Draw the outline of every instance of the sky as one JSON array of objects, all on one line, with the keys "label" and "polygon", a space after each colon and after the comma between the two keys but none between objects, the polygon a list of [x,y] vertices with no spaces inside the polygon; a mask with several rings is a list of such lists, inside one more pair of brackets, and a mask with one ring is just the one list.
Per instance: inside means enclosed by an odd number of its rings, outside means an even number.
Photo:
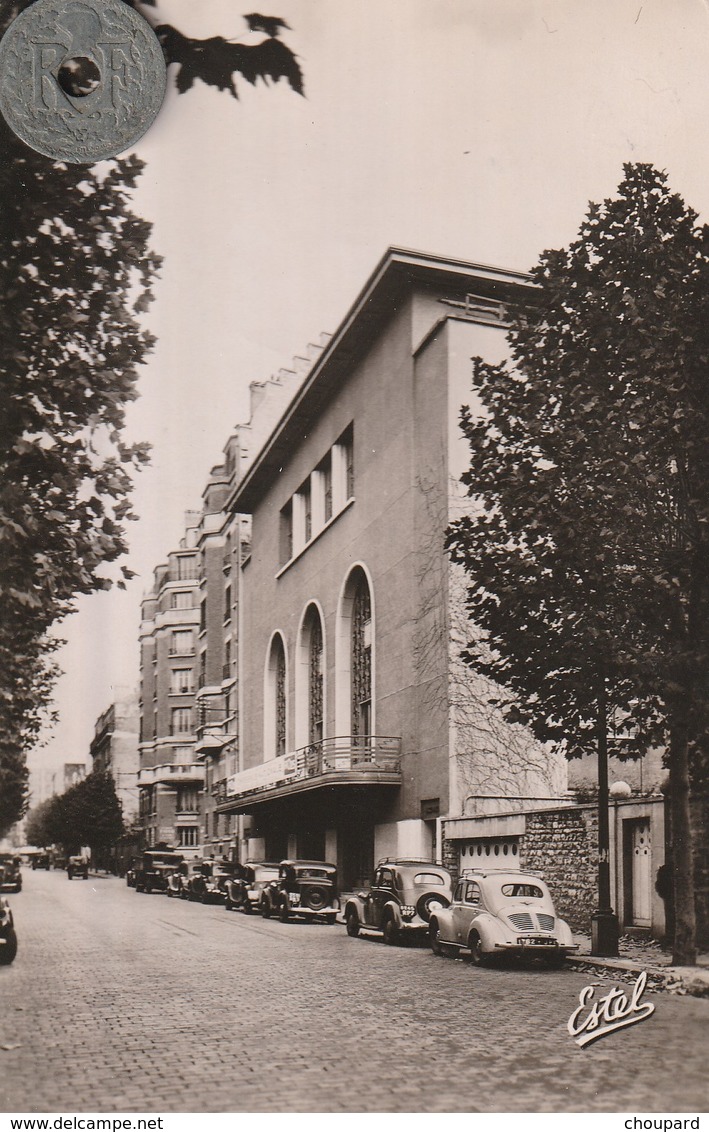
[{"label": "sky", "polygon": [[[199,507],[202,488],[234,424],[248,419],[248,382],[267,379],[326,331],[334,331],[387,246],[395,245],[515,269],[529,269],[545,249],[563,246],[575,237],[589,202],[613,195],[627,162],[648,161],[668,173],[671,186],[709,222],[709,6],[702,0],[344,0],[274,0],[264,11],[288,21],[283,39],[299,58],[305,77],[305,98],[282,83],[269,87],[238,82],[240,100],[199,84],[179,97],[172,86],[156,122],[135,149],[147,165],[135,194],[135,211],[153,223],[152,245],[165,259],[147,324],[159,343],[141,373],[140,398],[128,411],[128,435],[153,444],[152,465],[139,476],[134,497],[140,521],[131,525],[128,564],[139,575],[125,593],[116,590],[87,597],[56,632],[68,642],[57,657],[65,672],[54,697],[59,720],[29,759],[33,768],[86,760],[96,718],[112,701],[118,688],[137,684],[140,602],[156,567],[180,541],[185,510]],[[243,38],[246,28],[239,0],[162,0],[149,13],[194,37]]]}]

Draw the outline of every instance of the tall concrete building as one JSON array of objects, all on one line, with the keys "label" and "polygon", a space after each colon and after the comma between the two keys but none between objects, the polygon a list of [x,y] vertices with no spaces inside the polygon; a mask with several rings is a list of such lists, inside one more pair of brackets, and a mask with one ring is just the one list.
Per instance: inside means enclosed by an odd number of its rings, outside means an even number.
[{"label": "tall concrete building", "polygon": [[246,855],[275,859],[290,855],[335,861],[346,888],[366,880],[376,859],[386,855],[451,856],[464,863],[470,845],[486,843],[513,860],[519,851],[519,831],[476,829],[469,819],[565,799],[564,761],[503,720],[489,704],[489,688],[460,663],[459,652],[469,630],[464,608],[464,583],[449,563],[444,546],[446,525],[464,504],[458,485],[467,457],[458,425],[460,407],[470,400],[470,357],[477,353],[492,362],[506,355],[506,307],[529,300],[531,280],[517,273],[394,250],[384,258],[228,498],[230,512],[251,515],[251,550],[241,567],[239,682],[240,691],[239,770],[228,777],[220,813],[243,816]]},{"label": "tall concrete building", "polygon": [[110,773],[113,777],[125,824],[129,827],[138,815],[139,729],[139,700],[137,691],[128,689],[116,689],[116,699],[97,719],[93,738],[90,745],[90,754],[92,762],[92,772]]},{"label": "tall concrete building", "polygon": [[178,548],[169,554],[168,561],[155,569],[152,591],[143,599],[140,635],[140,729],[139,810],[144,842],[148,846],[163,842],[188,849],[198,848],[201,841],[201,797],[205,770],[195,755],[196,727],[195,713],[196,653],[200,614],[199,603],[200,567],[197,534],[200,517],[199,512],[188,512],[185,521],[185,533]]}]

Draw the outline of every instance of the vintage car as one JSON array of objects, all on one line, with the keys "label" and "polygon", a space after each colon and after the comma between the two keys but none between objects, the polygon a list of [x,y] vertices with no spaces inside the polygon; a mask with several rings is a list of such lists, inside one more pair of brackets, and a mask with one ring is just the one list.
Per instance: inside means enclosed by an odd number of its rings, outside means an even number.
[{"label": "vintage car", "polygon": [[9,891],[20,892],[22,887],[21,861],[19,857],[13,854],[7,853],[0,853],[0,891]]},{"label": "vintage car", "polygon": [[193,900],[198,900],[202,903],[223,903],[226,899],[226,884],[233,876],[233,865],[227,860],[221,859],[215,860],[210,858],[202,860],[187,881],[188,897]]},{"label": "vintage car", "polygon": [[146,850],[135,864],[134,869],[136,892],[167,892],[167,878],[183,860],[183,855],[172,850]]},{"label": "vintage car", "polygon": [[0,896],[0,965],[8,965],[13,962],[17,952],[17,940],[12,913],[8,901]]},{"label": "vintage car", "polygon": [[89,863],[87,858],[82,855],[73,855],[68,857],[67,868],[67,876],[70,881],[76,876],[88,880]]},{"label": "vintage car", "polygon": [[381,932],[385,943],[392,945],[403,942],[405,938],[424,938],[428,931],[431,916],[449,905],[452,895],[452,878],[447,869],[435,862],[411,859],[385,859],[379,862],[369,891],[362,891],[348,898],[345,908],[344,916],[348,935],[355,937],[363,930]]},{"label": "vintage car", "polygon": [[31,866],[32,870],[43,869],[50,870],[50,854],[46,851],[40,851],[32,856]]},{"label": "vintage car", "polygon": [[560,966],[566,956],[578,949],[566,922],[557,917],[549,890],[543,880],[533,874],[511,870],[465,870],[456,888],[454,899],[448,908],[439,911],[430,919],[429,940],[433,952],[438,955],[455,955],[467,952],[475,965],[480,965],[505,955],[539,959],[550,966]]},{"label": "vintage car", "polygon": [[56,853],[52,855],[52,869],[62,871],[66,869],[68,864],[68,858],[65,856]]},{"label": "vintage car", "polygon": [[319,861],[285,860],[278,865],[278,877],[263,889],[259,905],[262,916],[267,919],[276,912],[282,921],[287,921],[292,915],[307,918],[321,918],[330,923],[334,923],[340,907],[337,889],[337,871],[334,865]]},{"label": "vintage car", "polygon": [[179,865],[170,872],[167,877],[167,884],[166,893],[169,898],[187,898],[187,889],[188,865],[186,861],[182,861]]},{"label": "vintage car", "polygon": [[228,910],[239,908],[248,914],[258,911],[260,907],[261,896],[264,890],[277,880],[279,867],[277,863],[249,861],[234,867],[234,875],[225,883],[226,897],[225,906]]}]

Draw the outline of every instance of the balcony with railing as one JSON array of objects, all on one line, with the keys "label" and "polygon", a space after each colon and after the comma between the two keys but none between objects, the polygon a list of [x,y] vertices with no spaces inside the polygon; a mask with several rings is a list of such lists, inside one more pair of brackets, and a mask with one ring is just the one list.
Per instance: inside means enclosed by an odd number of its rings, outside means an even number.
[{"label": "balcony with railing", "polygon": [[249,768],[226,779],[226,800],[219,806],[226,811],[246,812],[254,805],[275,799],[328,787],[372,786],[397,787],[401,785],[401,738],[390,736],[347,736],[329,738]]},{"label": "balcony with railing", "polygon": [[158,783],[173,784],[204,783],[205,772],[203,764],[170,763],[152,767],[143,767],[138,772],[138,786],[145,786]]}]

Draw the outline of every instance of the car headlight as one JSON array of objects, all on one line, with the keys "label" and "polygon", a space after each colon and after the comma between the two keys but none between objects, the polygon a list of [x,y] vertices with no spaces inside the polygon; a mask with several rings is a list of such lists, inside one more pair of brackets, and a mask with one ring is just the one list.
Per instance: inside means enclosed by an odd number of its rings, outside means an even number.
[{"label": "car headlight", "polygon": [[401,914],[402,918],[409,919],[413,917],[416,911],[415,906],[409,905],[402,905],[400,909]]}]

